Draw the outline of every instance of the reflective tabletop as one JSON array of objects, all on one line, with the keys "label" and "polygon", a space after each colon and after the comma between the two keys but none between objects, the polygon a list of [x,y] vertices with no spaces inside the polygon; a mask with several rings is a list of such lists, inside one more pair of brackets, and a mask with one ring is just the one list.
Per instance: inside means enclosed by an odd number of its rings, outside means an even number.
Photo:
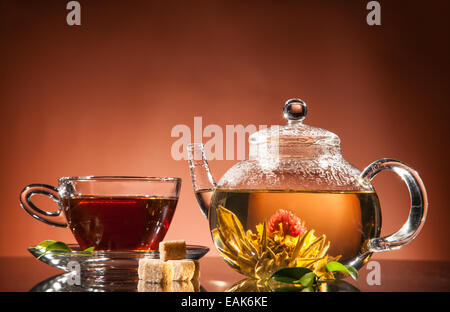
[{"label": "reflective tabletop", "polygon": [[[330,291],[394,292],[425,291],[450,291],[450,262],[432,261],[417,261],[379,260],[373,259],[359,271],[359,276],[357,282],[347,278],[328,287]],[[101,288],[91,287],[73,285],[68,281],[71,277],[69,273],[47,265],[30,256],[28,257],[0,257],[0,292],[17,292],[40,291],[44,292],[67,291],[138,291],[138,281],[116,282]],[[262,283],[247,279],[229,267],[221,258],[208,255],[200,260],[201,271],[199,284],[196,290],[211,292],[236,291],[266,291]],[[140,287],[149,291],[165,291],[165,289],[157,287]]]}]

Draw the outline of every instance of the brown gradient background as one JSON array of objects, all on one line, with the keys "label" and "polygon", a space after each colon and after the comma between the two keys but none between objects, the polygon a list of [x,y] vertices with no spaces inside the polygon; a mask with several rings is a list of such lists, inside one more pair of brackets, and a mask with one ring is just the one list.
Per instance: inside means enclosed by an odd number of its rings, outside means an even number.
[{"label": "brown gradient background", "polygon": [[[306,123],[325,128],[341,136],[344,157],[361,170],[377,158],[390,157],[405,161],[419,171],[428,189],[430,208],[428,218],[422,233],[413,243],[397,251],[376,255],[375,258],[450,260],[448,189],[449,121],[449,20],[445,15],[449,8],[445,1],[382,1],[382,27],[369,27],[366,23],[366,1],[82,1],[82,27],[66,26],[66,1],[0,1],[0,130],[1,137],[0,180],[0,256],[27,255],[26,247],[45,239],[73,241],[69,230],[52,228],[33,219],[20,208],[18,200],[21,189],[29,183],[57,184],[57,177],[73,175],[122,175],[177,176],[184,180],[176,214],[166,239],[184,238],[190,243],[212,246],[207,222],[198,209],[191,185],[187,162],[172,160],[171,155],[171,128],[181,123],[193,127],[193,116],[202,116],[204,125],[250,124],[261,125],[283,124],[282,105],[287,98],[300,97],[308,103],[309,113]],[[396,231],[406,219],[409,209],[408,190],[394,174],[382,173],[374,182],[382,203],[383,235]],[[219,178],[234,161],[211,161],[215,176]],[[48,199],[47,208],[55,209]]]}]

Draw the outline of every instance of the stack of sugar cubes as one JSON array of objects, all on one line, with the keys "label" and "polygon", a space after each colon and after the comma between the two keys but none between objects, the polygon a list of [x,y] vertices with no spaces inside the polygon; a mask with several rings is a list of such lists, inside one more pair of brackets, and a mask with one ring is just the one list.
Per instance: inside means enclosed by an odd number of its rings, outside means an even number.
[{"label": "stack of sugar cubes", "polygon": [[198,283],[200,272],[199,262],[196,260],[186,259],[186,243],[182,240],[168,241],[160,242],[159,249],[160,259],[153,259],[143,258],[139,260],[138,274],[139,278],[138,291],[198,291],[199,283]]}]

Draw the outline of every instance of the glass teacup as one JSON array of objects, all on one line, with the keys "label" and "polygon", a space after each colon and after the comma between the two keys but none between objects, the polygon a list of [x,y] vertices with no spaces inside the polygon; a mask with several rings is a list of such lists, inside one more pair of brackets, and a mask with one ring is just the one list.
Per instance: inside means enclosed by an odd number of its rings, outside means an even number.
[{"label": "glass teacup", "polygon": [[[33,217],[47,224],[59,227],[69,227],[82,250],[93,246],[97,250],[156,250],[167,232],[176,208],[181,184],[181,178],[146,177],[105,176],[86,176],[82,177],[60,177],[58,188],[43,184],[30,184],[23,189],[20,196],[21,206]],[[37,194],[46,195],[58,203],[59,209],[53,212],[41,210],[32,202],[31,197]]]}]

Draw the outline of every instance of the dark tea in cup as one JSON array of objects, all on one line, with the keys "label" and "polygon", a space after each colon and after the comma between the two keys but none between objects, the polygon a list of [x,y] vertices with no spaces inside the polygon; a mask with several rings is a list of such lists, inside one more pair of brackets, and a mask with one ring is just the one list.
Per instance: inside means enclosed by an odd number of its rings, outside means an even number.
[{"label": "dark tea in cup", "polygon": [[82,249],[92,246],[96,249],[109,250],[139,250],[158,249],[158,244],[164,237],[168,229],[175,211],[177,198],[149,197],[105,197],[81,196],[64,199],[64,212],[71,230]]},{"label": "dark tea in cup", "polygon": [[[97,250],[112,250],[116,251],[129,250],[156,250],[167,232],[176,208],[181,180],[177,178],[112,177],[72,177],[59,179],[59,187],[55,188],[51,186],[39,184],[33,184],[26,187],[21,193],[21,206],[34,217],[46,223],[57,226],[70,228],[81,249],[93,247]],[[36,194],[46,195],[58,202],[60,209],[56,212],[47,212],[40,209],[32,203],[31,197]],[[64,211],[64,216],[60,213]]]}]

